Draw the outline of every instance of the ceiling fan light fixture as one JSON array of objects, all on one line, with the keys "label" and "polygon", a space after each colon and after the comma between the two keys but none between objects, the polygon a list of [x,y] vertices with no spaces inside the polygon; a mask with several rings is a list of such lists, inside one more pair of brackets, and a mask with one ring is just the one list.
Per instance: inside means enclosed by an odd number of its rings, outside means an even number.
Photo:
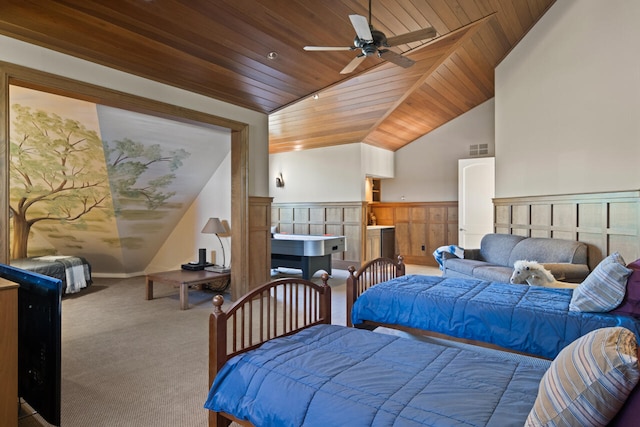
[{"label": "ceiling fan light fixture", "polygon": [[369,2],[369,20],[363,16],[355,14],[349,15],[352,26],[356,33],[352,47],[305,46],[303,50],[310,51],[325,51],[348,50],[360,49],[362,51],[355,58],[340,71],[340,74],[348,74],[354,71],[361,62],[368,57],[376,55],[380,58],[405,68],[411,67],[415,62],[399,53],[380,48],[384,47],[391,47],[416,42],[435,37],[437,32],[431,27],[421,29],[387,38],[383,32],[375,29],[371,23],[371,0]]}]

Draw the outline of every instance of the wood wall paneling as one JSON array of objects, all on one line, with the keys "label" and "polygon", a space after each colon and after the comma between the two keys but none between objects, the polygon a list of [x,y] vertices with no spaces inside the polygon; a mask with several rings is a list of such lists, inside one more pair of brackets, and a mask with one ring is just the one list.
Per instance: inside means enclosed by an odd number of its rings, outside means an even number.
[{"label": "wood wall paneling", "polygon": [[[311,234],[310,231],[310,225],[307,223],[294,223],[293,226],[293,233],[295,234],[299,234],[306,235]],[[322,233],[317,233],[320,234],[324,234]]]},{"label": "wood wall paneling", "polygon": [[347,223],[355,224],[356,223],[362,223],[365,218],[363,218],[365,212],[363,206],[350,206],[352,207],[347,206],[340,210],[340,214],[335,219],[336,222],[341,220]]},{"label": "wood wall paneling", "polygon": [[409,238],[410,234],[409,229],[409,222],[396,222],[395,227],[396,251],[401,255],[402,255],[406,258],[410,253],[411,244]]},{"label": "wood wall paneling", "polygon": [[458,211],[457,207],[455,208],[448,208],[447,211],[447,241],[451,242],[458,241],[459,228],[458,223]]},{"label": "wood wall paneling", "polygon": [[3,325],[0,329],[0,371],[0,419],[0,425],[8,427],[14,427],[18,425],[18,327],[18,285],[5,279],[0,279],[0,325]]},{"label": "wood wall paneling", "polygon": [[619,252],[628,264],[640,257],[640,190],[627,191],[510,198],[494,198],[494,228],[496,233],[516,234],[532,237],[547,237],[580,241],[589,245],[589,264],[592,269],[605,257],[614,252]]},{"label": "wood wall paneling", "polygon": [[349,221],[358,221],[357,217],[353,218],[347,213],[345,216],[345,211],[350,210],[347,207],[343,208],[338,208],[328,207],[324,209],[318,209],[318,212],[322,214],[323,216],[319,218],[319,221],[335,222],[336,223],[344,221],[346,216],[350,217],[345,220]]},{"label": "wood wall paneling", "polygon": [[273,207],[273,211],[279,212],[279,217],[275,217],[278,218],[280,223],[293,223],[294,216],[293,215],[293,208],[283,208]]},{"label": "wood wall paneling", "polygon": [[[342,263],[338,262],[337,266],[341,264],[342,268],[347,268],[351,265],[358,266],[361,262],[364,253],[363,246],[363,241],[365,237],[366,228],[361,225],[355,224],[344,224],[343,229],[343,233],[346,237],[346,250],[342,255]],[[341,257],[337,254],[333,254],[333,261],[340,261]]]},{"label": "wood wall paneling", "polygon": [[388,203],[381,202],[370,205],[370,209],[375,215],[379,225],[395,225],[396,249],[397,254],[404,256],[405,262],[412,264],[438,266],[432,254],[438,247],[458,243],[458,202],[422,202]]},{"label": "wood wall paneling", "polygon": [[270,280],[271,228],[271,208],[272,198],[268,197],[249,197],[249,282],[249,291],[262,284]]},{"label": "wood wall paneling", "polygon": [[378,226],[379,225],[394,225],[394,208],[390,207],[380,206],[376,205],[375,213]]},{"label": "wood wall paneling", "polygon": [[500,225],[511,224],[511,205],[497,205],[494,199],[494,217],[496,232],[501,233],[505,233],[509,234],[508,228],[504,228],[500,229]]}]

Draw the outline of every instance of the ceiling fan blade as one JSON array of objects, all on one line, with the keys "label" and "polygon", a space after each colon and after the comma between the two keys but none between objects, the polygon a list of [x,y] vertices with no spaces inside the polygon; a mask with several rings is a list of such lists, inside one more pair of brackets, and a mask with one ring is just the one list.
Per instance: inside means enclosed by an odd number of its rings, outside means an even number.
[{"label": "ceiling fan blade", "polygon": [[425,28],[411,32],[387,38],[386,46],[390,47],[422,40],[433,38],[437,35],[436,31],[433,27]]},{"label": "ceiling fan blade", "polygon": [[341,70],[340,74],[346,74],[350,73],[355,70],[356,67],[367,57],[364,55],[358,55],[342,70]]},{"label": "ceiling fan blade", "polygon": [[347,51],[354,50],[354,47],[338,47],[316,46],[305,46],[303,49],[306,51]]},{"label": "ceiling fan blade", "polygon": [[349,15],[351,21],[354,28],[359,39],[370,42],[373,41],[373,38],[369,24],[366,18],[360,15]]},{"label": "ceiling fan blade", "polygon": [[408,68],[416,62],[412,60],[395,52],[388,50],[379,50],[379,56],[387,61],[391,62],[404,68]]}]

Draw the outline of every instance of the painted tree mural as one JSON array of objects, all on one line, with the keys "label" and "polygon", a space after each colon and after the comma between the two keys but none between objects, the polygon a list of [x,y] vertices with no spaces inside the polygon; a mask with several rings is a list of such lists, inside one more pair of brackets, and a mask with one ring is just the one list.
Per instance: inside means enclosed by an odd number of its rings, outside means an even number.
[{"label": "painted tree mural", "polygon": [[[163,205],[176,192],[162,192],[164,188],[177,178],[173,172],[182,166],[182,160],[190,154],[183,149],[174,150],[164,154],[159,144],[147,145],[125,138],[112,144],[105,144],[105,154],[108,164],[109,177],[115,201],[120,198],[144,200],[147,209],[155,209]],[[145,176],[153,165],[158,165],[163,163],[167,166],[168,172],[163,174],[153,174]],[[118,205],[116,211],[120,210]]]},{"label": "painted tree mural", "polygon": [[111,201],[101,141],[96,132],[85,128],[79,121],[65,119],[55,114],[38,111],[17,104],[12,107],[15,113],[10,142],[10,212],[13,223],[13,233],[11,247],[11,258],[26,258],[29,234],[33,225],[41,221],[53,221],[66,222],[77,221],[93,210],[111,211]]},{"label": "painted tree mural", "polygon": [[13,220],[13,233],[11,245],[11,259],[27,257],[29,233],[34,224],[43,221],[80,224],[88,214],[114,215],[114,200],[125,199],[143,202],[147,209],[156,209],[164,204],[175,193],[163,191],[175,178],[173,172],[182,165],[182,160],[190,154],[182,149],[172,150],[165,154],[158,144],[147,145],[125,138],[112,144],[104,144],[96,132],[87,128],[77,120],[66,119],[55,114],[15,104],[12,108],[15,113],[11,131],[10,152],[10,213]]}]

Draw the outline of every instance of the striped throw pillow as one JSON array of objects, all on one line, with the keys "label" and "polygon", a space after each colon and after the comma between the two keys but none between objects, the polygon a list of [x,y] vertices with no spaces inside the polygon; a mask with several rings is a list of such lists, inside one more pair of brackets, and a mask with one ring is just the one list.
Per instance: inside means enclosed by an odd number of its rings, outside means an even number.
[{"label": "striped throw pillow", "polygon": [[600,328],[585,335],[563,349],[551,364],[540,383],[537,398],[525,424],[526,427],[555,426],[605,426],[618,412],[638,381],[639,377],[637,346],[635,334],[624,327]]},{"label": "striped throw pillow", "polygon": [[580,312],[607,312],[614,309],[620,305],[625,295],[628,276],[632,273],[632,270],[626,267],[624,261],[619,253],[615,252],[602,260],[583,282],[575,288],[570,302],[569,311]]}]

